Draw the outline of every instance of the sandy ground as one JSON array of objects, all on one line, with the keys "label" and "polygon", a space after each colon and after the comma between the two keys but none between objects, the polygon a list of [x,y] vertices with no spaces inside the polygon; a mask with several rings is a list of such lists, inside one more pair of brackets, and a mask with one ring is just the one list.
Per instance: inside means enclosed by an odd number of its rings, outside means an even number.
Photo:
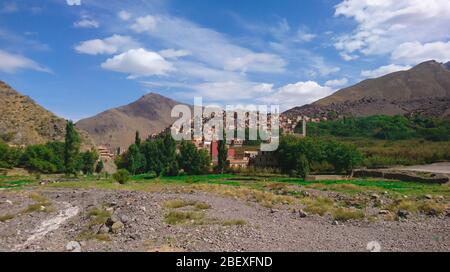
[{"label": "sandy ground", "polygon": [[[52,210],[19,215],[0,224],[0,251],[66,251],[69,242],[76,240],[82,251],[367,251],[368,244],[383,251],[450,251],[450,218],[447,214],[439,217],[415,217],[402,222],[394,221],[358,221],[335,224],[329,216],[308,215],[305,219],[292,212],[292,206],[283,205],[271,210],[256,203],[219,196],[204,192],[182,193],[154,193],[119,191],[41,188],[39,194],[49,199],[52,203]],[[212,207],[204,211],[206,218],[211,218],[211,223],[199,224],[168,225],[163,218],[170,211],[161,204],[172,199],[206,202]],[[95,239],[80,239],[80,234],[87,231],[98,232],[98,226],[90,226],[88,211],[99,206],[109,210],[120,219],[123,225],[117,232],[107,234],[110,241],[99,241]],[[0,191],[0,215],[19,212],[31,203],[28,190],[16,193]],[[247,224],[226,226],[217,222],[243,219]],[[192,209],[185,207],[180,210]]]},{"label": "sandy ground", "polygon": [[450,162],[445,162],[441,163],[436,163],[427,165],[423,165],[411,166],[407,167],[395,168],[397,170],[405,170],[421,172],[437,173],[442,174],[450,174]]}]

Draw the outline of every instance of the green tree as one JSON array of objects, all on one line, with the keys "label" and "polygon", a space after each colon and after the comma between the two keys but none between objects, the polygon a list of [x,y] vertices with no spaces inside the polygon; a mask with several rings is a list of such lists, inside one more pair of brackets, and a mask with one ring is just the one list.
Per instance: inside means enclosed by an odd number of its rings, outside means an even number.
[{"label": "green tree", "polygon": [[57,169],[56,165],[51,162],[55,160],[54,157],[55,156],[51,149],[44,145],[31,145],[26,147],[24,152],[21,158],[21,163],[20,161],[21,166],[22,166],[30,171],[35,172],[46,173],[50,174],[51,173],[56,173]]},{"label": "green tree", "polygon": [[180,167],[187,173],[191,175],[203,174],[209,172],[210,160],[209,153],[205,150],[198,150],[192,142],[182,141],[180,148],[180,153],[178,161]]},{"label": "green tree", "polygon": [[46,144],[46,147],[50,149],[53,154],[53,155],[50,162],[55,165],[57,169],[56,172],[59,173],[64,173],[65,169],[64,162],[64,156],[65,142],[53,141]]},{"label": "green tree", "polygon": [[136,131],[135,136],[135,145],[139,147],[141,146],[141,140],[139,132],[140,131]]},{"label": "green tree", "polygon": [[64,152],[64,161],[65,171],[67,175],[76,174],[79,169],[79,160],[80,138],[78,133],[76,130],[74,125],[72,121],[68,121],[66,127],[65,143]]},{"label": "green tree", "polygon": [[227,166],[227,161],[228,151],[226,143],[226,137],[224,133],[223,138],[223,139],[218,141],[218,163],[217,168],[219,172],[224,173],[225,170]]},{"label": "green tree", "polygon": [[18,166],[20,158],[22,154],[22,150],[18,148],[9,147],[7,144],[0,140],[0,168],[12,168]]},{"label": "green tree", "polygon": [[104,164],[102,160],[99,160],[97,164],[95,169],[95,173],[99,174],[103,171],[104,167]]},{"label": "green tree", "polygon": [[141,147],[141,149],[146,161],[146,165],[145,172],[148,173],[154,172],[157,176],[161,175],[163,171],[161,147],[163,142],[159,139],[156,140],[149,140],[143,143]]},{"label": "green tree", "polygon": [[309,174],[310,169],[309,164],[307,157],[303,154],[301,154],[298,159],[297,161],[296,170],[296,174],[303,179],[305,179]]},{"label": "green tree", "polygon": [[94,173],[95,163],[97,162],[98,158],[98,156],[95,150],[90,150],[92,151],[87,151],[81,154],[82,165],[81,169],[85,175],[91,175]]},{"label": "green tree", "polygon": [[127,170],[133,175],[140,174],[144,172],[146,163],[144,155],[141,153],[140,149],[136,144],[132,144],[129,148],[125,156],[125,158],[127,166]]},{"label": "green tree", "polygon": [[162,146],[160,146],[162,152],[161,157],[163,167],[163,171],[164,175],[170,176],[174,176],[179,174],[179,169],[176,150],[176,143],[174,139],[172,137],[170,133],[166,133],[163,137],[161,142]]}]

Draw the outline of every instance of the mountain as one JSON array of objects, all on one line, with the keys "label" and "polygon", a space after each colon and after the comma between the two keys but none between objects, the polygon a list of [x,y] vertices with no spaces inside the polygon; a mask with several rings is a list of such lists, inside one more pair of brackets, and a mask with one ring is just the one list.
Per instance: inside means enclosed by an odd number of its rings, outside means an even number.
[{"label": "mountain", "polygon": [[450,66],[450,63],[442,64],[435,61],[427,61],[416,66],[409,70],[396,72],[374,79],[365,80],[353,86],[342,89],[329,96],[319,100],[309,105],[294,108],[282,114],[285,115],[306,115],[312,117],[347,116],[394,115],[422,114],[430,116],[450,118],[450,70],[446,67]]},{"label": "mountain", "polygon": [[[2,81],[0,81],[0,138],[10,144],[19,145],[42,144],[47,142],[56,140],[60,141],[64,140],[66,120],[59,117],[39,105],[29,97],[21,94]],[[93,146],[93,142],[85,132],[79,130],[82,139],[83,147]]]},{"label": "mountain", "polygon": [[141,97],[141,98],[130,104],[108,110],[90,118],[80,120],[76,125],[87,132],[93,138],[97,145],[106,145],[112,152],[118,148],[125,149],[134,142],[135,132],[139,131],[141,138],[145,139],[152,134],[159,133],[171,125],[178,118],[172,118],[171,115],[172,108],[180,103],[155,93],[151,93]]}]

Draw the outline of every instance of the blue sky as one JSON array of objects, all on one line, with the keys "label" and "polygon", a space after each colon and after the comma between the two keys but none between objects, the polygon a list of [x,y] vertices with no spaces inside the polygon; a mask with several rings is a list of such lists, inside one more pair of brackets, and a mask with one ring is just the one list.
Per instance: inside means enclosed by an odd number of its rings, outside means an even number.
[{"label": "blue sky", "polygon": [[0,78],[60,116],[76,120],[96,114],[109,108],[129,103],[149,92],[156,92],[182,102],[193,103],[193,96],[202,96],[205,102],[220,104],[280,104],[283,109],[311,102],[365,79],[408,68],[425,60],[434,59],[441,62],[450,60],[450,0],[305,0],[260,1],[230,0],[217,1],[195,0],[120,0],[22,0],[16,1],[0,0]]}]

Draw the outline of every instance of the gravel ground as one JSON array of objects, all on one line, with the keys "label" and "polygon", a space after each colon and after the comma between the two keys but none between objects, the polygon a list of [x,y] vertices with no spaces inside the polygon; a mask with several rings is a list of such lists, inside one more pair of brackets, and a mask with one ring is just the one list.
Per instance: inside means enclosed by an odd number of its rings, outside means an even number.
[{"label": "gravel ground", "polygon": [[[0,217],[9,214],[18,214],[13,218],[0,223],[0,251],[95,251],[368,251],[367,244],[375,240],[380,246],[382,251],[450,251],[450,216],[430,217],[415,217],[402,222],[394,221],[379,221],[375,222],[361,221],[334,224],[331,217],[310,215],[304,218],[292,212],[292,206],[281,206],[271,210],[256,203],[228,198],[202,192],[186,193],[147,193],[143,192],[95,190],[39,188],[39,195],[43,196],[51,202],[51,207],[41,207],[38,211],[26,213],[22,211],[33,202],[30,198],[31,189],[19,192],[0,191]],[[170,210],[163,207],[164,201],[178,199],[208,203],[211,207],[204,211],[206,218],[213,219],[210,223],[200,225],[194,224],[170,225],[165,222],[164,217]],[[80,234],[86,232],[97,233],[99,226],[91,226],[88,211],[100,206],[113,213],[117,218],[110,223],[119,222],[113,232],[108,234],[110,241],[100,241],[96,239],[80,239]],[[245,220],[247,224],[226,226],[218,222],[239,219]],[[175,210],[189,210],[194,208],[185,207]],[[68,248],[70,241],[78,241]],[[114,228],[110,226],[109,232]]]}]

